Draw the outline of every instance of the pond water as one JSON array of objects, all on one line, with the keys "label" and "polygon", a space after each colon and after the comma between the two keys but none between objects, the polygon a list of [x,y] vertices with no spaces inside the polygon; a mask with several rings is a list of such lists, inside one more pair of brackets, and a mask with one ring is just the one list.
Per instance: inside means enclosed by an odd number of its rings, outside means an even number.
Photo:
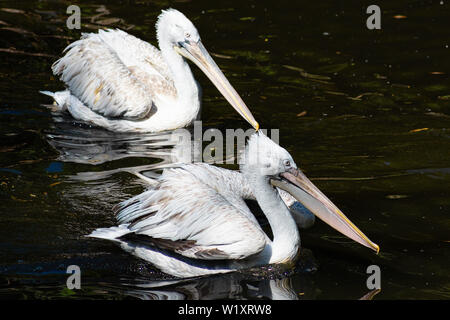
[{"label": "pond water", "polygon": [[[400,1],[380,3],[382,13],[381,30],[367,30],[366,25],[368,2],[222,1],[218,4],[210,1],[85,1],[81,6],[82,32],[90,32],[102,27],[119,27],[155,45],[154,23],[161,9],[174,6],[194,22],[207,48],[263,127],[280,129],[280,144],[287,149],[311,180],[362,230],[382,248],[379,255],[347,239],[320,221],[312,228],[301,232],[304,259],[290,272],[268,277],[255,274],[239,273],[184,280],[176,280],[123,251],[113,243],[84,237],[94,229],[116,224],[111,209],[115,204],[145,190],[146,183],[134,174],[139,171],[153,178],[172,162],[165,134],[116,134],[77,122],[67,116],[56,116],[42,104],[52,103],[39,90],[60,90],[64,85],[52,75],[50,68],[67,44],[79,38],[80,31],[66,29],[67,1],[1,1],[0,9],[0,299],[31,299],[65,298],[120,299],[137,298],[160,299],[360,299],[368,293],[366,268],[377,264],[381,271],[381,291],[373,299],[450,299],[449,257],[450,199],[450,38],[448,1]],[[204,75],[193,65],[194,74],[203,87],[203,129],[249,128]],[[73,291],[66,289],[66,267],[75,264],[82,269],[82,289]]]}]

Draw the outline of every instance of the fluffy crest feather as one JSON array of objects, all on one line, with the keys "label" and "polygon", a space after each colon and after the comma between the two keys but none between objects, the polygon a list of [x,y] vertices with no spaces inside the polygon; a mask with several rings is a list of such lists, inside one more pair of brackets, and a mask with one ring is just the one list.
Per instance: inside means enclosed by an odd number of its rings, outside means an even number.
[{"label": "fluffy crest feather", "polygon": [[287,151],[265,135],[262,131],[258,131],[249,138],[246,148],[241,159],[240,168],[242,172],[248,172],[252,171],[256,168],[272,168],[276,167],[284,160],[289,160],[295,167],[295,164],[290,155]]},{"label": "fluffy crest feather", "polygon": [[159,16],[156,24],[157,36],[160,47],[164,39],[169,39],[172,41],[179,41],[184,40],[184,36],[188,34],[192,40],[196,41],[200,38],[197,30],[190,20],[182,13],[175,9],[170,8],[163,11]]}]

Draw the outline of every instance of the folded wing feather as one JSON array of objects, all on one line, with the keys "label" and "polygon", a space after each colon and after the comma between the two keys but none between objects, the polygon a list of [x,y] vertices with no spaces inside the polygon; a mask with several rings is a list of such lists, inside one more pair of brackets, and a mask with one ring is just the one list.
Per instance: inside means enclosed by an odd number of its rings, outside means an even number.
[{"label": "folded wing feather", "polygon": [[65,49],[66,53],[64,57],[55,62],[52,67],[53,73],[61,78],[72,94],[93,111],[105,117],[138,120],[144,118],[150,114],[153,106],[155,94],[162,90],[168,95],[176,94],[173,83],[170,77],[170,72],[158,49],[139,39],[120,30],[111,30],[105,31],[101,30],[97,33],[83,34],[81,39],[71,44]]},{"label": "folded wing feather", "polygon": [[154,188],[123,203],[118,207],[118,219],[121,224],[128,224],[129,232],[138,235],[144,235],[153,239],[165,239],[164,246],[169,247],[174,251],[187,257],[201,259],[213,260],[222,259],[242,259],[254,254],[258,253],[264,249],[267,238],[255,219],[248,218],[251,214],[241,197],[204,183],[198,175],[198,165],[192,164],[175,169],[165,170],[159,180],[159,184]]}]

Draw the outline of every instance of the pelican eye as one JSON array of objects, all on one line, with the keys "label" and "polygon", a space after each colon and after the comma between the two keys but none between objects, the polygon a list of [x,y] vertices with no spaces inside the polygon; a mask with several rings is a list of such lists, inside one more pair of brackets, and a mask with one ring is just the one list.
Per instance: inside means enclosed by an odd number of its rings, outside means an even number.
[{"label": "pelican eye", "polygon": [[290,161],[288,160],[284,160],[283,163],[286,167],[290,167],[291,165]]},{"label": "pelican eye", "polygon": [[188,38],[188,40],[191,36],[191,34],[189,33],[185,33],[185,38]]}]

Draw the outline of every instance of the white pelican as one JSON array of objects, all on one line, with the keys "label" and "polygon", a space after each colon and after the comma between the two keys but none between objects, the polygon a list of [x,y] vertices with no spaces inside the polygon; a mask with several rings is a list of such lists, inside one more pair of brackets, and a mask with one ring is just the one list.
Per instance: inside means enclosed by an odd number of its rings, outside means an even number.
[{"label": "white pelican", "polygon": [[[261,133],[256,133],[249,139],[240,168],[241,173],[205,164],[187,164],[179,168],[164,170],[156,185],[149,190],[118,205],[117,210],[118,227],[97,229],[89,236],[117,241],[127,250],[140,257],[153,263],[163,271],[178,276],[190,275],[190,276],[233,271],[238,269],[271,264],[293,264],[298,256],[300,245],[299,231],[291,214],[276,188],[284,189],[304,205],[318,217],[348,237],[378,252],[380,248],[366,237],[298,168],[288,152]],[[273,233],[273,240],[266,235],[243,200],[255,198],[267,218]],[[149,249],[151,247],[160,248],[174,252],[179,259],[169,258],[161,251]],[[218,260],[214,266],[209,260]]]},{"label": "white pelican", "polygon": [[45,90],[41,93],[51,96],[60,110],[67,111],[75,118],[113,131],[126,132],[155,132],[174,129],[187,126],[199,116],[201,90],[194,78],[188,64],[184,58],[191,60],[205,73],[231,105],[257,130],[259,126],[248,108],[220,70],[203,45],[196,28],[180,11],[169,9],[160,13],[156,26],[159,49],[121,30],[101,30],[97,33],[83,34],[80,40],[74,42],[67,47],[65,56],[54,63],[51,70],[67,85],[67,90],[53,93]]}]

